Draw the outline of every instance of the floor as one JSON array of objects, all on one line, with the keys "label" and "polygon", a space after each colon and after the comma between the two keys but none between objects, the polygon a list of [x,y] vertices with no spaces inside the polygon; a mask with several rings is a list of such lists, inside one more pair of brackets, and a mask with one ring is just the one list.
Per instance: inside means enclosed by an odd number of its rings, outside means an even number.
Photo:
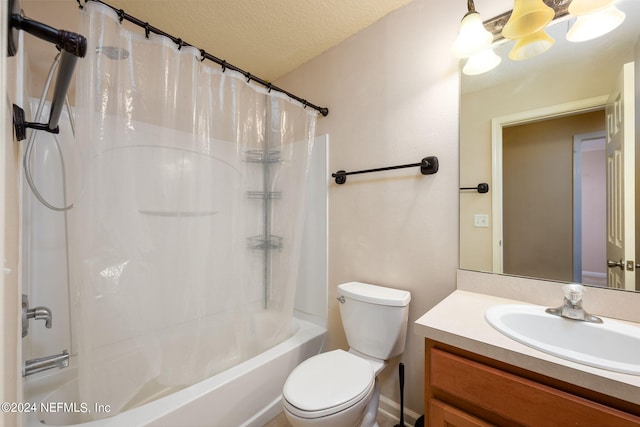
[{"label": "floor", "polygon": [[[267,423],[264,427],[290,427],[291,425],[287,420],[283,412],[279,414],[279,415]],[[399,424],[399,420],[390,418],[379,412],[377,420],[379,427],[393,427]]]}]

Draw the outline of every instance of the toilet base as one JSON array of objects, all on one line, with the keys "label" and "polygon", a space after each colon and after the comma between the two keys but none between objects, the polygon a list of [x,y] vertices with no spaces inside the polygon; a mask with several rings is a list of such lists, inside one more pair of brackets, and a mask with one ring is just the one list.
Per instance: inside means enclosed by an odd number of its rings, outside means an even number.
[{"label": "toilet base", "polygon": [[[318,418],[302,418],[292,414],[284,408],[285,415],[290,424],[294,427],[379,427],[376,420],[379,405],[380,389],[378,379],[376,378],[374,387],[371,394],[365,398],[368,402],[361,415],[354,424],[353,419],[349,420],[345,420],[344,414],[340,413],[330,415],[330,416]],[[349,408],[342,412],[348,411],[353,408]]]},{"label": "toilet base", "polygon": [[378,427],[377,420],[377,415],[379,406],[380,390],[380,386],[377,378],[376,377],[374,391],[371,400],[367,406],[365,413],[359,426],[362,427]]}]

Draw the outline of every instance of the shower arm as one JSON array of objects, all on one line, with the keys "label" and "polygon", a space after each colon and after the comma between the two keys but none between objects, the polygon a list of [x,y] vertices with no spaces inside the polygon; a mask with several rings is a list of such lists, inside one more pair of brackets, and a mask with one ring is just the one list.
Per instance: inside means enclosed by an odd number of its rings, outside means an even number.
[{"label": "shower arm", "polygon": [[61,52],[60,61],[52,100],[49,120],[47,124],[25,122],[24,113],[21,108],[14,105],[14,122],[16,137],[19,141],[26,138],[26,128],[30,128],[55,133],[59,133],[58,123],[69,86],[71,82],[77,59],[85,56],[87,49],[87,41],[85,37],[79,34],[64,30],[58,30],[50,26],[23,16],[19,12],[19,0],[9,0],[9,27],[8,56],[16,55],[18,46],[17,31],[22,30],[41,39],[54,44]]}]

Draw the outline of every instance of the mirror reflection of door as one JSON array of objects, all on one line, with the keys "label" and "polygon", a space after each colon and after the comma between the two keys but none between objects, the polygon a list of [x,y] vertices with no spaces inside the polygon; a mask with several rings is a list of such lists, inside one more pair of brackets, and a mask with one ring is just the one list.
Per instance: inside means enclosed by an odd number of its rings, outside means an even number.
[{"label": "mirror reflection of door", "polygon": [[624,65],[616,85],[610,96],[606,109],[607,123],[607,172],[606,176],[607,190],[607,248],[608,286],[613,288],[634,290],[636,286],[635,267],[635,177],[633,172],[635,159],[634,106],[634,63],[629,63]]},{"label": "mirror reflection of door", "polygon": [[[579,221],[593,234],[605,235],[604,223],[605,199],[603,191],[600,198],[601,212],[599,221],[592,218],[574,218],[574,141],[575,135],[590,134],[605,131],[605,112],[601,110],[562,116],[503,128],[502,132],[503,198],[503,273],[531,277],[542,277],[566,282],[579,281],[584,283],[583,270],[592,264],[582,261],[592,257],[591,252],[599,252],[602,258],[605,251],[603,242],[599,248],[594,245],[586,247],[574,245],[574,226]],[[586,168],[583,161],[582,174],[603,173],[605,161],[604,151],[600,151],[600,172]],[[602,276],[606,275],[606,267],[602,263],[600,270],[588,273],[600,278],[595,284],[602,283]],[[594,196],[595,189],[588,189],[588,196]],[[581,235],[579,241],[587,240],[589,235]],[[583,179],[583,183],[589,183],[588,176]],[[583,201],[589,201],[590,197],[582,197]],[[574,253],[580,255],[574,260]]]}]

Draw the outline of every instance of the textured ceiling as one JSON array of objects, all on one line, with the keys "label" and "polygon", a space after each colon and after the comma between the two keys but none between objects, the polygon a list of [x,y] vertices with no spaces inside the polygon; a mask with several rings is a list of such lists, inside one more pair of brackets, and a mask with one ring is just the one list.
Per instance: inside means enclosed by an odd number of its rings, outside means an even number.
[{"label": "textured ceiling", "polygon": [[[413,0],[139,0],[106,0],[107,3],[141,20],[235,65],[265,80],[273,81],[375,22],[392,11]],[[26,16],[60,29],[76,30],[78,4],[76,0],[22,0],[20,4]],[[24,36],[31,68],[36,75],[46,73],[56,52],[53,47],[30,36]]]}]

